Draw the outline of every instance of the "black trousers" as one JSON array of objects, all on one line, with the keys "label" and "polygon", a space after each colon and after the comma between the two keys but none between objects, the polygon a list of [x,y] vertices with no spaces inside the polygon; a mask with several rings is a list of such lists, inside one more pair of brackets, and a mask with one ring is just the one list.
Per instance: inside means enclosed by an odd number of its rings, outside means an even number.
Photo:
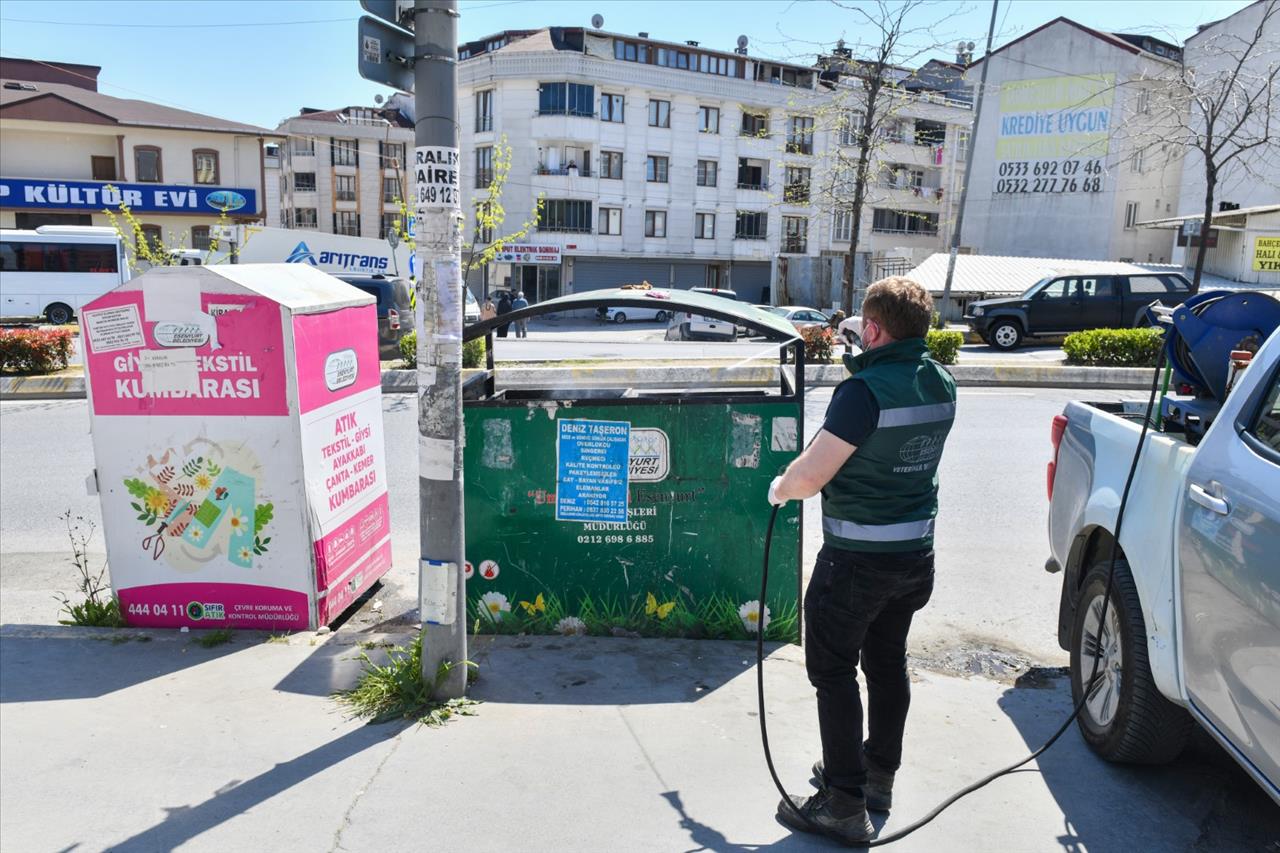
[{"label": "black trousers", "polygon": [[[832,786],[857,794],[867,781],[863,752],[880,768],[894,772],[900,766],[905,723],[910,701],[910,685],[906,661],[906,642],[913,615],[928,602],[933,589],[934,557],[932,550],[893,554],[848,551],[826,545],[820,550],[804,601],[806,670],[816,691],[825,776]],[[868,685],[867,738],[863,744],[863,709],[857,678],[859,662]]]}]

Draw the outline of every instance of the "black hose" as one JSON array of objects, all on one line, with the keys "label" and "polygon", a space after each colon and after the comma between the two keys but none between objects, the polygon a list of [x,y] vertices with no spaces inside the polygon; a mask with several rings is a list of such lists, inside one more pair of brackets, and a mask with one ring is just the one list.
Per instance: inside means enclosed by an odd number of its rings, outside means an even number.
[{"label": "black hose", "polygon": [[[1011,773],[1037,758],[1054,745],[1078,717],[1088,699],[1097,678],[1103,649],[1100,642],[1095,650],[1091,674],[1073,711],[1046,742],[1023,759],[998,770],[956,791],[920,819],[888,835],[871,839],[862,846],[875,847],[889,844],[902,839],[930,823],[939,815],[962,798],[1001,777]],[[763,659],[763,632],[770,549],[779,506],[773,506],[766,533],[760,600],[760,619],[757,632],[757,674],[758,710],[764,754],[770,775],[786,806],[807,826],[808,820],[792,803],[776,772],[768,741],[764,692]],[[1102,610],[1099,616],[1099,634],[1104,630],[1118,557],[1120,535],[1131,488],[1150,425],[1164,356],[1163,347],[1157,358],[1149,399],[1139,438],[1126,479],[1118,509]]]}]

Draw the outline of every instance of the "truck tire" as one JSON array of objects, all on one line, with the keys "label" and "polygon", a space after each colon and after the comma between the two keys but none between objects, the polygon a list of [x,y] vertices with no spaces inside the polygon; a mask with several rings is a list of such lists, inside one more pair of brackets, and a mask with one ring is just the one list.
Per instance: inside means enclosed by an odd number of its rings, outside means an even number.
[{"label": "truck tire", "polygon": [[1156,764],[1170,761],[1181,752],[1193,723],[1187,712],[1164,697],[1155,685],[1149,666],[1145,626],[1138,593],[1126,560],[1119,558],[1116,565],[1104,630],[1097,631],[1106,587],[1109,558],[1105,558],[1091,566],[1079,591],[1072,626],[1070,649],[1070,679],[1073,703],[1079,704],[1093,669],[1099,633],[1103,642],[1103,656],[1099,662],[1097,683],[1076,722],[1087,745],[1103,759],[1114,762]]},{"label": "truck tire", "polygon": [[46,308],[45,315],[48,322],[53,325],[63,325],[71,322],[74,317],[74,312],[71,307],[63,303],[58,302],[50,305]]},{"label": "truck tire", "polygon": [[997,320],[990,328],[986,336],[995,348],[1005,351],[1009,351],[1018,347],[1022,341],[1023,333],[1021,326],[1017,321],[1010,319]]}]

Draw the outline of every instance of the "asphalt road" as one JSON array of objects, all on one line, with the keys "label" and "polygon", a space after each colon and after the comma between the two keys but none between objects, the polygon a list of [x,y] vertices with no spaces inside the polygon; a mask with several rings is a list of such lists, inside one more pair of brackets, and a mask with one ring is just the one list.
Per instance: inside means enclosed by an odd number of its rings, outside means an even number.
[{"label": "asphalt road", "polygon": [[[942,461],[936,592],[930,606],[919,615],[912,637],[916,655],[948,662],[953,669],[990,659],[992,651],[1040,664],[1060,665],[1067,659],[1053,637],[1060,579],[1043,571],[1046,554],[1044,474],[1051,418],[1080,393],[1066,390],[962,388],[956,425]],[[100,517],[97,498],[86,495],[85,480],[93,466],[85,401],[0,403],[0,622],[50,624],[56,617],[55,590],[69,590],[72,579],[65,523],[58,516],[68,510],[98,524]],[[417,569],[416,430],[414,396],[390,394],[383,399],[388,448],[395,567],[385,580],[377,612],[366,606],[352,627],[416,621]],[[806,509],[805,551],[810,560],[820,546],[819,508],[815,499]],[[809,434],[819,427],[831,390],[812,391],[805,416]],[[1117,399],[1125,394],[1098,390],[1087,395],[1092,399]],[[98,529],[90,548],[102,560],[102,533]]]}]

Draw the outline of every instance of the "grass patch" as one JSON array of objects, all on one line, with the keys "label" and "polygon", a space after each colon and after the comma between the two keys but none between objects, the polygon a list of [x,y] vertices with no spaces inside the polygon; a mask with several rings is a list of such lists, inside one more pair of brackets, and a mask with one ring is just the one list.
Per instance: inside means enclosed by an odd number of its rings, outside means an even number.
[{"label": "grass patch", "polygon": [[211,648],[232,642],[233,632],[229,629],[224,628],[210,631],[193,639],[192,642],[205,648]]},{"label": "grass patch", "polygon": [[289,640],[289,634],[285,633],[279,634],[272,633],[267,638],[265,642],[271,644],[288,644]]},{"label": "grass patch", "polygon": [[[425,726],[440,726],[457,716],[473,716],[478,702],[467,698],[444,700],[436,700],[433,695],[449,676],[453,667],[460,664],[442,663],[433,682],[427,684],[422,675],[422,639],[420,633],[408,647],[396,646],[389,649],[387,664],[377,664],[369,656],[365,644],[361,644],[362,671],[355,687],[332,694],[335,699],[350,710],[353,716],[378,723],[399,719],[413,719]],[[464,666],[475,667],[471,662],[465,662]]]},{"label": "grass patch", "polygon": [[66,510],[58,517],[64,521],[72,553],[72,561],[78,576],[76,583],[77,590],[84,598],[77,603],[64,593],[56,593],[55,598],[61,604],[59,615],[67,617],[58,619],[59,624],[71,626],[103,627],[118,628],[127,626],[120,611],[118,601],[110,591],[106,579],[106,565],[95,572],[89,564],[87,547],[96,527],[93,522],[71,514],[70,510]]}]

